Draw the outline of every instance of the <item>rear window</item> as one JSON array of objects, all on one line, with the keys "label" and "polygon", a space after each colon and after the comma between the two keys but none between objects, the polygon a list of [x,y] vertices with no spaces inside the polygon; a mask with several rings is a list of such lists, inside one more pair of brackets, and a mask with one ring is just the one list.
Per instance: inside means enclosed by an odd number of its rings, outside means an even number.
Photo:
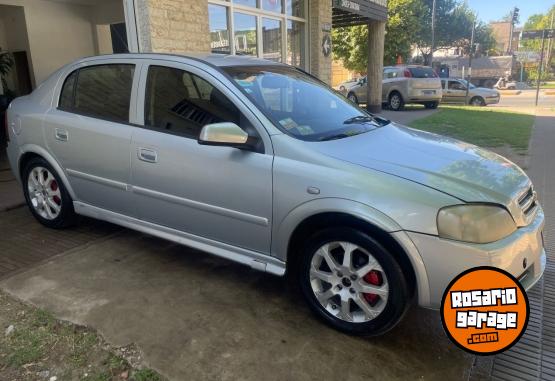
[{"label": "rear window", "polygon": [[60,97],[59,106],[62,110],[116,122],[127,123],[129,119],[129,111],[134,68],[133,64],[108,64],[86,67],[74,72],[66,79]]},{"label": "rear window", "polygon": [[419,67],[415,68],[410,68],[408,69],[410,72],[413,78],[434,78],[438,77],[437,75],[432,68],[426,67]]}]

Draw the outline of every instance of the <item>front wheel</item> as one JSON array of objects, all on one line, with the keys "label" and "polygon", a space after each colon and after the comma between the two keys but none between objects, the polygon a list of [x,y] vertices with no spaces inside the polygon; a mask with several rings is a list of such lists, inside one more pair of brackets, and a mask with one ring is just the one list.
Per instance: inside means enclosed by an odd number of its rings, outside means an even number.
[{"label": "front wheel", "polygon": [[484,100],[480,97],[475,97],[470,100],[470,105],[478,107],[481,107],[486,105]]},{"label": "front wheel", "polygon": [[401,319],[409,305],[409,293],[407,283],[399,265],[392,255],[383,246],[366,234],[352,228],[334,228],[319,232],[309,239],[303,249],[299,277],[302,292],[313,312],[326,323],[336,329],[349,334],[364,336],[375,336],[383,334],[393,328]]}]

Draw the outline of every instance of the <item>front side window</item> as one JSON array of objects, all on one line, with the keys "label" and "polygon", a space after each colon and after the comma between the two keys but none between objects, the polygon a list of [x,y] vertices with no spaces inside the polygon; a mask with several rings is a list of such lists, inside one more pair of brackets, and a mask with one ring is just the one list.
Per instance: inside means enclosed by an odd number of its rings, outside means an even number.
[{"label": "front side window", "polygon": [[448,88],[450,90],[466,90],[466,88],[463,84],[458,81],[449,81]]},{"label": "front side window", "polygon": [[135,65],[127,64],[110,64],[106,65],[90,66],[74,72],[67,78],[62,89],[59,106],[63,110],[110,121],[125,123],[129,122],[129,111],[134,69]]},{"label": "front side window", "polygon": [[258,108],[266,114],[275,125],[288,134],[302,140],[317,141],[345,138],[351,136],[370,131],[389,122],[382,119],[376,119],[357,107],[316,79],[294,68],[278,65],[253,66],[226,67],[224,69],[233,79],[238,87],[253,101]]},{"label": "front side window", "polygon": [[191,138],[197,139],[202,128],[208,124],[224,122],[231,122],[242,125],[241,115],[236,106],[219,90],[203,79],[193,74],[179,69],[157,66],[151,66],[148,73],[145,102],[145,125],[151,128]]}]

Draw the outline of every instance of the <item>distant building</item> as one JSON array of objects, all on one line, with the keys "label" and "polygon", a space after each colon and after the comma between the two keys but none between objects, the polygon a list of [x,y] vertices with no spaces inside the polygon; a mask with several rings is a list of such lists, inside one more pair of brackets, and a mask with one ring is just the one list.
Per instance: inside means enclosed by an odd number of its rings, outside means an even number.
[{"label": "distant building", "polygon": [[511,21],[499,21],[497,22],[491,22],[490,25],[492,29],[493,35],[496,41],[496,49],[499,53],[503,54],[510,53],[510,43],[511,29],[513,29],[512,37],[513,41],[512,46],[512,52],[518,51],[520,40],[521,28],[512,28]]}]

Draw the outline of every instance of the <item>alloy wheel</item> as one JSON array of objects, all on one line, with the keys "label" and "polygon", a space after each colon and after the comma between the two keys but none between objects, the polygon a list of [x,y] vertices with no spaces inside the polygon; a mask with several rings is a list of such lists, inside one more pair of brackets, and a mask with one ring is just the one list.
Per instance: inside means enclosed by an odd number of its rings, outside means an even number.
[{"label": "alloy wheel", "polygon": [[337,318],[350,323],[363,323],[375,319],[384,309],[388,301],[389,291],[388,281],[383,269],[376,259],[367,251],[363,248],[350,242],[341,242],[337,241],[324,244],[313,255],[310,267],[310,283],[313,292],[320,305],[329,313]]},{"label": "alloy wheel", "polygon": [[355,103],[359,102],[358,101],[355,95],[352,94],[348,96],[348,98],[351,102]]},{"label": "alloy wheel", "polygon": [[62,208],[62,198],[59,186],[53,174],[47,169],[43,167],[37,166],[30,171],[27,182],[28,193],[31,204],[34,210],[43,218],[47,220],[54,220],[59,216]]},{"label": "alloy wheel", "polygon": [[395,94],[391,97],[390,101],[390,105],[393,110],[398,110],[396,109],[400,108],[401,102],[400,96]]}]

